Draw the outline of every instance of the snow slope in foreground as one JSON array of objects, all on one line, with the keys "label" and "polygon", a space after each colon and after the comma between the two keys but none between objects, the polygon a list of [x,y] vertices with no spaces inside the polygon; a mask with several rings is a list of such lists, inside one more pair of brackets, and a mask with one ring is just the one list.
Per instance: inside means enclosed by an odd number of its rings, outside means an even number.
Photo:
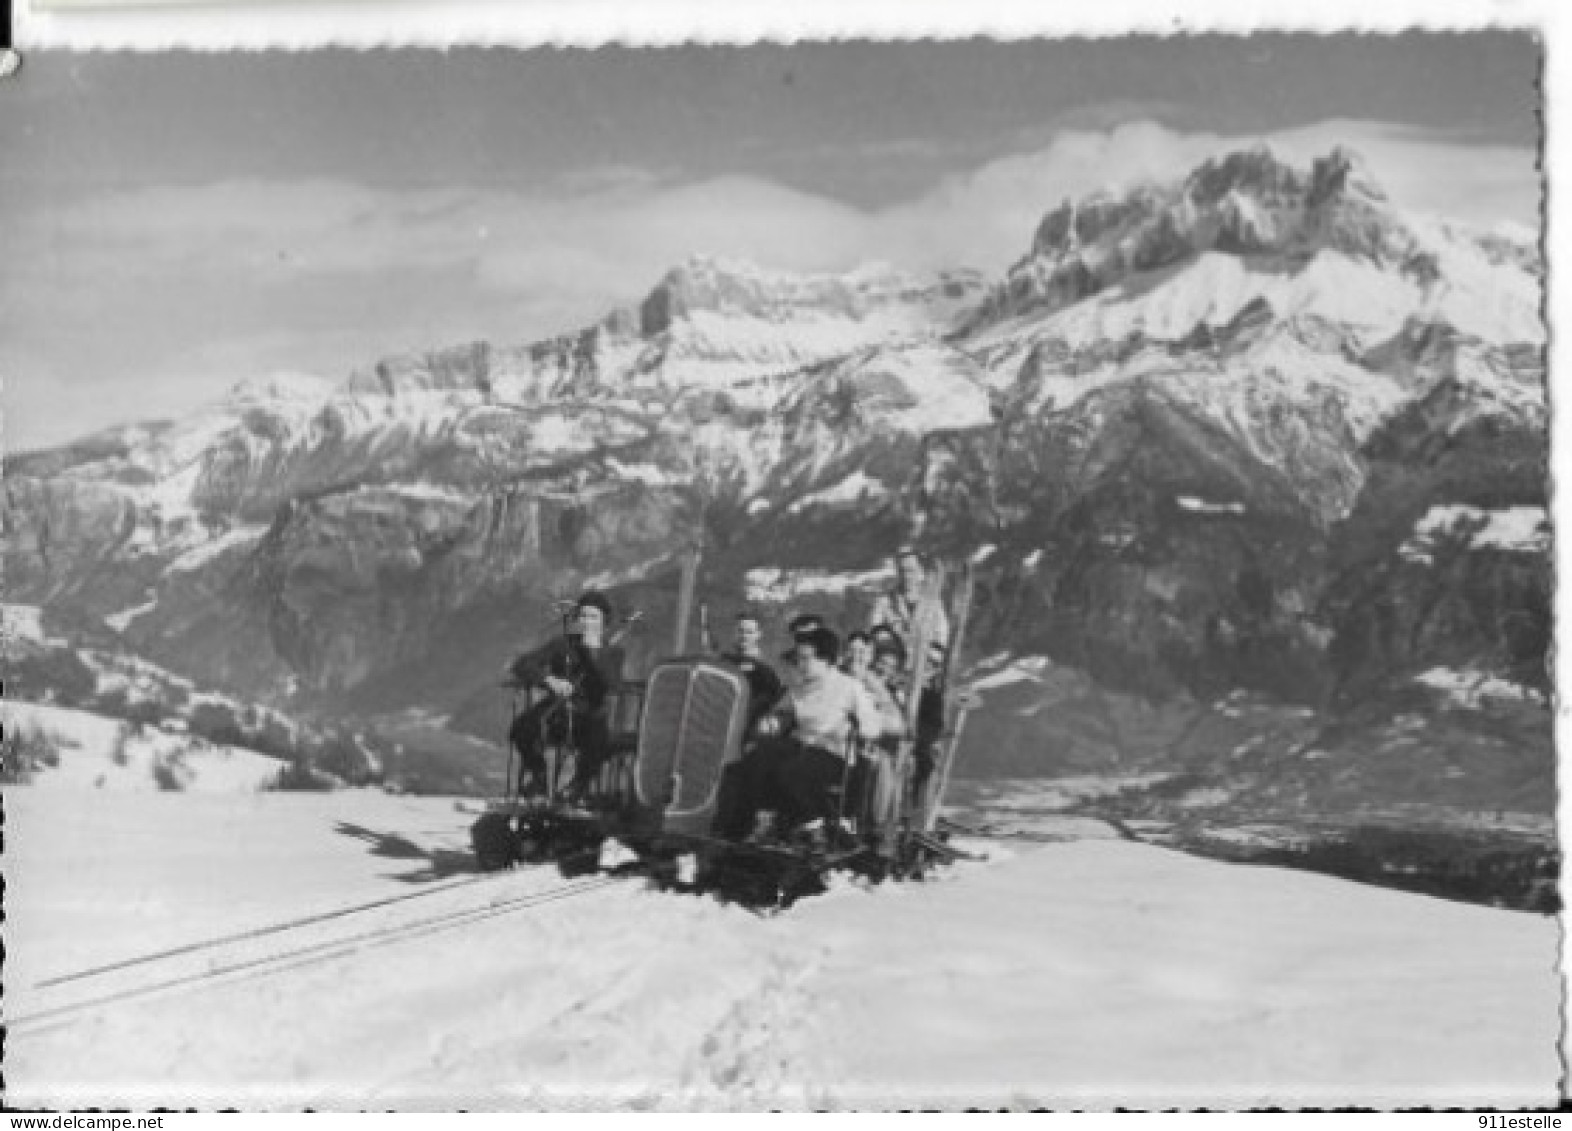
[{"label": "snow slope in foreground", "polygon": [[19,1023],[51,1000],[39,981],[102,963],[370,900],[434,891],[366,914],[387,921],[466,901],[474,907],[565,882],[540,868],[470,883],[461,873],[471,815],[450,802],[356,791],[325,795],[142,795],[21,789],[7,790],[7,1086],[12,1105],[273,1108],[833,1107],[1400,1104],[1520,1106],[1555,1102],[1559,1071],[1555,921],[1351,884],[1320,875],[1205,861],[1153,847],[1103,840],[1016,846],[924,884],[839,888],[775,918],[625,883],[444,931],[282,969],[188,984],[47,1024]]}]

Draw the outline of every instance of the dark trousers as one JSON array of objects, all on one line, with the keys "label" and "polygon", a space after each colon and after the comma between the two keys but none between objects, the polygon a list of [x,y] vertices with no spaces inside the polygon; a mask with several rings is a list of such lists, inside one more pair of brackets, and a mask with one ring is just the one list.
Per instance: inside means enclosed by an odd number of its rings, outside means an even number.
[{"label": "dark trousers", "polygon": [[740,840],[752,830],[759,811],[774,810],[785,827],[835,815],[835,792],[847,778],[846,760],[822,748],[807,746],[785,738],[761,740],[745,757],[728,768],[722,779],[714,830],[723,839]]},{"label": "dark trousers", "polygon": [[940,745],[944,728],[944,713],[942,696],[935,688],[927,688],[923,692],[920,704],[916,736],[913,748],[914,762],[913,785],[914,801],[919,805],[923,803],[940,754]]},{"label": "dark trousers", "polygon": [[526,775],[533,775],[535,781],[543,784],[546,771],[545,747],[552,744],[570,745],[576,755],[573,778],[569,788],[578,789],[588,785],[604,763],[609,742],[609,723],[603,713],[567,707],[559,700],[547,699],[536,704],[517,717],[510,730],[509,738],[520,757],[519,791],[523,792]]}]

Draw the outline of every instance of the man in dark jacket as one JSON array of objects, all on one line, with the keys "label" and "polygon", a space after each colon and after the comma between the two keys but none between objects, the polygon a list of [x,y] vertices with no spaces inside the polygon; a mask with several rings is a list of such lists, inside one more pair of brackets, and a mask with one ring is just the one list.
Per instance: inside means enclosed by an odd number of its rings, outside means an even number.
[{"label": "man in dark jacket", "polygon": [[589,590],[578,599],[564,635],[517,659],[509,667],[510,680],[515,686],[541,688],[549,693],[515,720],[509,736],[521,759],[520,792],[524,790],[525,774],[543,792],[546,774],[545,749],[550,743],[570,746],[577,752],[573,778],[564,791],[573,797],[582,794],[604,762],[609,744],[608,694],[621,682],[624,656],[620,646],[606,644],[606,627],[611,617],[611,604],[603,594]]},{"label": "man in dark jacket", "polygon": [[747,729],[750,734],[756,722],[777,703],[783,692],[783,684],[776,672],[762,657],[762,624],[759,616],[749,610],[737,614],[735,643],[732,650],[722,654],[722,658],[739,668],[748,680],[750,690]]}]

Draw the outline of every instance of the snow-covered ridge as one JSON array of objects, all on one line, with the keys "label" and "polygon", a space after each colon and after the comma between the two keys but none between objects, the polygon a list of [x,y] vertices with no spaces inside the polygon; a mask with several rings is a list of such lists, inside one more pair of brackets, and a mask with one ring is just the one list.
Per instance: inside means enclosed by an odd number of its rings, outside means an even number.
[{"label": "snow-covered ridge", "polygon": [[[1338,149],[1306,171],[1283,163],[1264,147],[1211,161],[1179,182],[1134,188],[1120,198],[1102,194],[1061,205],[1042,220],[1029,255],[1013,267],[991,296],[975,328],[1034,311],[1044,318],[1111,291],[1095,327],[1067,327],[1061,336],[1073,342],[1092,335],[1115,339],[1135,329],[1160,337],[1177,337],[1200,321],[1223,322],[1252,300],[1263,297],[1285,318],[1309,308],[1354,325],[1380,324],[1406,312],[1444,317],[1459,328],[1494,342],[1544,340],[1537,274],[1506,239],[1468,231],[1458,225],[1408,216],[1394,207],[1358,156]],[[1209,254],[1237,262],[1239,277],[1204,308],[1183,308],[1168,296],[1141,297],[1163,279],[1191,281],[1186,265]],[[1185,286],[1197,298],[1218,292],[1216,286]]]},{"label": "snow-covered ridge", "polygon": [[889,585],[894,577],[893,568],[888,567],[867,571],[834,572],[815,569],[799,569],[766,567],[749,570],[745,578],[747,599],[752,602],[771,604],[783,604],[800,597],[812,594],[839,594],[855,590],[873,591]]},{"label": "snow-covered ridge", "polygon": [[855,504],[869,500],[886,498],[890,493],[885,484],[858,470],[830,486],[802,497],[793,502],[787,510],[793,514],[815,506],[827,506],[832,507],[843,504]]},{"label": "snow-covered ridge", "polygon": [[875,344],[930,338],[946,333],[982,293],[983,281],[974,273],[954,270],[923,280],[882,265],[867,265],[842,274],[806,274],[772,270],[733,260],[696,255],[674,268],[635,304],[612,310],[593,325],[543,341],[501,346],[478,342],[386,358],[353,375],[346,387],[353,393],[395,395],[408,389],[474,393],[511,404],[536,404],[553,400],[616,397],[628,394],[669,396],[687,390],[726,390],[749,403],[767,407],[769,387],[760,380]]},{"label": "snow-covered ridge", "polygon": [[1206,514],[1232,514],[1241,515],[1245,513],[1247,509],[1243,503],[1235,502],[1219,503],[1188,496],[1179,496],[1175,500],[1180,509],[1193,513]]},{"label": "snow-covered ridge", "polygon": [[955,272],[924,280],[882,264],[866,264],[842,274],[809,274],[771,270],[741,261],[700,255],[691,257],[666,275],[640,306],[641,328],[646,335],[668,329],[677,318],[702,312],[767,320],[801,318],[806,313],[857,320],[884,308],[907,306],[951,306],[975,295],[980,280],[971,273]]},{"label": "snow-covered ridge", "polygon": [[266,534],[268,527],[260,525],[243,525],[203,542],[180,555],[165,568],[170,573],[188,572],[200,568],[228,550],[255,544]]},{"label": "snow-covered ridge", "polygon": [[153,600],[106,615],[103,619],[108,626],[118,632],[125,632],[130,625],[138,618],[154,610],[157,606],[157,601]]},{"label": "snow-covered ridge", "polygon": [[1491,700],[1545,703],[1545,694],[1535,689],[1480,670],[1437,667],[1428,670],[1414,677],[1414,681],[1441,693],[1451,705],[1464,709],[1478,708]]},{"label": "snow-covered ridge", "polygon": [[1550,543],[1550,526],[1548,514],[1542,506],[1518,506],[1489,510],[1458,504],[1432,506],[1416,523],[1412,536],[1398,550],[1408,560],[1430,564],[1437,544],[1443,538],[1462,538],[1469,548],[1521,553],[1542,553],[1548,551]]},{"label": "snow-covered ridge", "polygon": [[[124,431],[116,456],[86,460],[68,473],[117,482],[153,519],[136,535],[143,552],[179,554],[194,547],[169,541],[179,529],[260,477],[283,477],[308,464],[348,478],[424,450],[464,452],[485,465],[570,458],[619,431],[611,418],[591,422],[562,406],[617,402],[630,414],[660,417],[689,393],[722,394],[746,409],[769,412],[801,385],[790,376],[814,365],[872,350],[884,375],[914,395],[908,411],[886,422],[907,431],[988,423],[988,401],[970,375],[999,389],[1030,373],[1038,384],[1031,411],[1058,411],[1101,384],[1204,367],[1209,350],[1225,370],[1277,372],[1299,382],[1336,380],[1344,414],[1361,435],[1403,395],[1350,355],[1350,343],[1382,341],[1410,322],[1452,326],[1487,346],[1542,341],[1538,277],[1521,266],[1509,237],[1398,214],[1354,155],[1335,151],[1306,172],[1259,149],[1218,158],[1176,183],[1068,202],[1044,218],[1029,254],[1002,285],[988,313],[950,350],[936,344],[981,297],[979,278],[961,272],[920,280],[877,265],[838,275],[791,274],[698,255],[672,270],[642,301],[573,336],[520,346],[467,343],[378,362],[336,387],[312,375],[283,373],[242,382],[224,401],[169,428]],[[1537,395],[1529,386],[1506,390],[1498,365],[1459,354],[1457,376],[1505,404]],[[1049,303],[1039,287],[1073,278],[1069,291]],[[1241,335],[1236,324],[1252,310],[1265,331]],[[1384,360],[1399,386],[1411,379],[1400,358]],[[1315,340],[1286,328],[1313,323],[1330,328]],[[1213,343],[1225,329],[1239,340],[1226,348]],[[1151,343],[1133,353],[1112,345],[1129,341]],[[1201,399],[1219,396],[1212,381]]]},{"label": "snow-covered ridge", "polygon": [[[1356,155],[1336,150],[1305,171],[1260,147],[1211,160],[1180,181],[1066,202],[1043,218],[1028,256],[1012,270],[962,344],[969,352],[996,353],[1008,338],[1026,347],[1051,340],[1073,349],[1130,337],[1177,341],[1202,326],[1222,326],[1258,303],[1282,323],[1310,315],[1353,329],[1387,334],[1411,317],[1442,321],[1491,344],[1543,341],[1538,278],[1521,264],[1513,237],[1398,213]],[[223,402],[171,429],[123,434],[129,466],[158,484],[140,492],[170,509],[194,489],[192,465],[218,446],[232,446],[251,467],[267,463],[271,453],[368,442],[378,432],[430,439],[456,431],[465,415],[491,405],[533,406],[553,400],[704,389],[729,392],[753,407],[769,409],[774,395],[766,378],[871,347],[933,342],[982,299],[981,279],[961,271],[922,280],[876,264],[842,274],[796,274],[697,255],[672,270],[639,302],[574,335],[520,346],[466,343],[378,361],[336,386],[314,375],[282,373],[242,381]],[[987,367],[1013,373],[1023,358],[999,355]]]}]

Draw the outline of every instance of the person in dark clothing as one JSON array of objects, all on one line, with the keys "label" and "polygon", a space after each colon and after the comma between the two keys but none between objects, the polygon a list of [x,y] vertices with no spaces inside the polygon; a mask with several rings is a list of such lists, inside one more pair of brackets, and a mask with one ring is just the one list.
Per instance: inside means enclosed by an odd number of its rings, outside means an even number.
[{"label": "person in dark clothing", "polygon": [[913,746],[914,764],[913,786],[917,798],[923,797],[936,764],[941,736],[945,728],[944,695],[947,650],[943,644],[933,641],[929,646],[925,677],[917,708],[915,741]]},{"label": "person in dark clothing", "polygon": [[609,744],[608,694],[621,682],[624,656],[621,647],[605,643],[606,626],[611,617],[611,604],[603,594],[589,590],[578,599],[564,635],[516,659],[509,667],[510,682],[516,686],[544,688],[549,694],[516,719],[508,735],[521,758],[520,791],[524,792],[526,778],[543,793],[546,774],[545,749],[549,744],[568,744],[577,753],[572,780],[564,791],[570,796],[580,796],[605,761]]},{"label": "person in dark clothing", "polygon": [[948,650],[940,644],[930,646],[925,682],[918,704],[914,748],[914,766],[913,783],[915,799],[920,803],[925,803],[934,784],[933,775],[940,758],[942,743],[947,730],[946,697],[953,708],[963,712],[977,709],[982,703],[976,692],[964,686],[946,689],[950,673]]},{"label": "person in dark clothing", "polygon": [[775,670],[762,659],[762,623],[756,614],[745,610],[737,615],[734,648],[722,654],[722,658],[739,668],[748,680],[750,690],[746,732],[751,734],[756,723],[780,698],[785,687]]}]

